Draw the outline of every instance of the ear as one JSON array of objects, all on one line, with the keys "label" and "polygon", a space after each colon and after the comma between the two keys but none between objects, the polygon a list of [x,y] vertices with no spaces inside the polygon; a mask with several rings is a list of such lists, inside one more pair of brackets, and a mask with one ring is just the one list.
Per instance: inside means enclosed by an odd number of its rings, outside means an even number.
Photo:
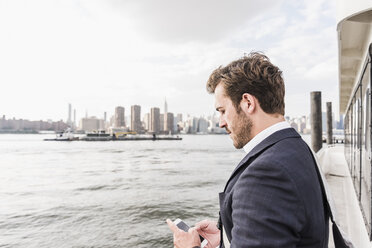
[{"label": "ear", "polygon": [[250,114],[252,114],[255,110],[257,106],[258,103],[256,98],[252,95],[248,93],[244,93],[242,96],[241,107],[244,111]]}]

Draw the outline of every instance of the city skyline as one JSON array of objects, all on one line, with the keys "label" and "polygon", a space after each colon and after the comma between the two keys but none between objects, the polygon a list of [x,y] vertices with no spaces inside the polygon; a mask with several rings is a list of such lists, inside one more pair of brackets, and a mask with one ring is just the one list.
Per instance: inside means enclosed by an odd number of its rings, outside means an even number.
[{"label": "city skyline", "polygon": [[[171,114],[172,119],[176,118],[182,121],[183,118],[207,118],[219,117],[219,114],[216,110],[212,113],[204,115],[192,115],[188,113],[170,112],[168,110],[168,105],[165,99],[163,112],[160,107],[151,107],[147,112],[142,110],[141,105],[134,104],[129,106],[128,109],[130,109],[130,114],[126,115],[125,106],[116,106],[114,111],[110,118],[111,120],[107,121],[107,111],[103,112],[102,116],[98,115],[90,115],[86,112],[84,117],[82,117],[79,119],[76,118],[76,109],[73,109],[74,115],[74,119],[71,118],[72,104],[68,102],[68,109],[67,111],[68,115],[66,119],[60,118],[62,119],[54,120],[50,119],[46,120],[38,119],[29,119],[12,117],[10,118],[0,114],[1,119],[15,120],[36,121],[54,122],[58,122],[62,121],[68,125],[73,126],[79,126],[78,122],[85,118],[95,118],[101,120],[105,123],[107,122],[112,124],[115,127],[133,127],[139,130],[139,122],[143,123],[150,122],[154,118],[159,118],[166,119],[165,114]],[[343,123],[343,115],[339,115],[335,114],[335,111],[332,111],[332,117],[334,124],[334,126],[338,126],[339,122]],[[294,116],[284,115],[286,121],[290,122],[294,120],[304,118],[309,119],[309,115],[300,115]],[[322,119],[326,119],[326,111],[322,107]],[[159,127],[155,128],[156,130],[160,130],[164,127],[164,123],[161,123]],[[151,117],[151,113],[151,112],[155,111],[157,113],[152,116],[156,115],[157,117]],[[154,127],[149,127],[149,131],[151,128],[154,130]],[[133,120],[132,118],[133,114],[135,116]],[[326,123],[323,123],[324,128]]]},{"label": "city skyline", "polygon": [[[219,113],[215,112],[207,117],[203,115],[198,117],[187,114],[185,119],[182,113],[175,114],[168,111],[168,104],[166,98],[164,98],[163,112],[159,107],[151,107],[149,112],[141,114],[141,106],[136,104],[130,106],[130,112],[123,106],[116,106],[113,114],[107,122],[107,111],[104,112],[102,118],[98,116],[89,116],[87,111],[84,117],[77,122],[76,117],[76,110],[71,103],[67,103],[67,117],[65,123],[63,120],[57,121],[35,121],[10,119],[6,121],[5,114],[0,120],[0,132],[22,131],[23,130],[27,132],[32,131],[52,130],[57,131],[63,131],[68,127],[75,131],[92,132],[103,130],[113,133],[120,132],[133,132],[139,134],[174,134],[182,132],[186,134],[191,133],[213,133],[215,134],[226,133],[225,128],[219,128]],[[310,133],[310,117],[305,115],[295,117],[285,116],[285,120],[297,131],[304,134]],[[334,112],[332,112],[332,120],[334,128],[339,129],[343,129],[343,117],[335,118]],[[322,129],[326,131],[326,113],[322,110]],[[73,110],[74,118],[72,121],[72,111]]]},{"label": "city skyline", "polygon": [[[116,109],[117,113],[110,118],[110,121],[106,121],[106,111],[103,119],[95,117],[85,117],[81,119],[78,125],[74,122],[67,124],[69,117],[66,122],[60,121],[32,121],[21,119],[5,119],[5,115],[0,120],[0,133],[18,132],[31,133],[42,131],[63,131],[70,127],[74,130],[80,132],[96,132],[100,130],[104,130],[110,133],[125,132],[134,132],[138,134],[175,134],[180,133],[185,134],[206,133],[217,134],[226,133],[225,129],[219,127],[219,117],[215,114],[207,117],[199,116],[201,117],[189,116],[183,118],[182,114],[175,115],[170,112],[165,112],[161,114],[160,109],[155,107],[151,109],[151,113],[145,113],[142,119],[140,117],[140,105],[132,105],[130,119],[124,116],[125,109],[119,105]],[[295,130],[302,134],[309,134],[311,131],[311,121],[309,116],[300,116],[292,118],[286,115],[285,119]],[[333,129],[339,129],[343,130],[343,118],[337,119],[332,111],[332,121]],[[322,125],[323,133],[327,128],[326,124],[327,120],[326,113],[322,111]],[[121,124],[117,124],[119,119],[121,119]],[[71,108],[71,104],[69,104],[69,113]],[[126,120],[128,125],[123,121]],[[165,106],[164,110],[168,110]]]},{"label": "city skyline", "polygon": [[65,103],[72,102],[76,111],[76,119],[81,119],[87,110],[90,116],[100,116],[108,110],[111,116],[114,106],[140,105],[145,112],[153,106],[163,107],[164,96],[172,112],[196,116],[207,115],[214,112],[214,97],[206,93],[205,84],[211,72],[220,65],[224,65],[252,51],[262,51],[282,70],[286,85],[286,115],[294,116],[310,114],[310,91],[322,91],[323,102],[332,101],[336,113],[338,109],[336,10],[335,0],[295,1],[272,0],[256,1],[235,0],[227,2],[203,1],[180,1],[162,0],[157,2],[125,1],[78,1],[36,0],[29,3],[19,0],[5,0],[0,2],[0,61],[2,90],[0,100],[0,114],[28,119],[65,119]]},{"label": "city skyline", "polygon": [[[47,121],[45,122],[63,121],[67,124],[71,126],[72,123],[77,126],[79,125],[79,119],[80,121],[84,118],[95,118],[107,121],[107,116],[115,119],[114,122],[115,122],[114,126],[118,127],[123,126],[132,126],[133,122],[130,118],[134,112],[133,107],[139,107],[139,115],[137,112],[136,114],[139,119],[146,122],[146,117],[147,113],[151,118],[151,111],[155,108],[159,110],[159,115],[163,115],[162,119],[168,111],[168,105],[167,100],[168,99],[164,98],[163,109],[159,107],[153,106],[148,109],[148,111],[144,111],[141,105],[136,104],[132,104],[128,106],[117,106],[113,107],[114,111],[110,114],[112,112],[105,110],[102,114],[94,115],[88,114],[88,110],[86,108],[84,116],[80,114],[80,118],[76,118],[76,108],[72,108],[73,105],[71,103],[67,103],[68,108],[66,112],[67,116],[66,118],[54,119],[43,119],[39,118],[33,119],[28,119],[20,117],[10,116],[6,117],[9,119],[21,119],[35,121]],[[170,111],[170,113],[174,114],[174,118],[176,115],[205,118],[216,115],[218,116],[220,114],[214,108],[211,113],[207,113],[199,115],[195,115],[188,113],[183,113],[175,111]],[[309,113],[305,114],[300,114],[293,116],[286,114],[283,116],[288,120],[290,119],[301,118],[305,116],[307,117],[311,114]],[[332,114],[333,116],[333,121],[337,122],[342,121],[342,116],[338,114],[338,111],[333,110]],[[119,108],[122,113],[123,117],[120,121],[121,124],[117,124],[117,112]],[[324,105],[327,103],[322,99],[322,112],[324,115],[325,111]],[[125,115],[125,108],[129,112],[130,114]],[[0,113],[0,117],[2,116],[4,119],[5,114]],[[160,126],[163,127],[164,123],[161,123]],[[72,109],[73,111],[73,120],[72,117]],[[131,124],[127,125],[127,122]]]}]

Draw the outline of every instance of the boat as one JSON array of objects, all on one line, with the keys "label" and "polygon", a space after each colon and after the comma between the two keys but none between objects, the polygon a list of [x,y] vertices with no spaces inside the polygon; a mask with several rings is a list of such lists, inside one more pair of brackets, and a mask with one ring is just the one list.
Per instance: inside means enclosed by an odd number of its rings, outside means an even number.
[{"label": "boat", "polygon": [[52,139],[44,139],[44,141],[137,141],[150,140],[154,141],[161,140],[182,140],[182,137],[178,136],[170,135],[154,135],[156,134],[148,135],[140,135],[133,132],[127,132],[115,133],[112,135],[109,133],[107,133],[103,130],[94,131],[86,134],[85,136],[79,137],[75,137],[71,129],[68,129],[63,132],[59,132],[56,134],[56,138]]},{"label": "boat", "polygon": [[88,141],[109,141],[113,140],[112,136],[108,133],[107,133],[103,130],[99,130],[94,132],[88,133],[86,135],[82,137],[81,136],[79,140]]},{"label": "boat", "polygon": [[[372,181],[371,171],[372,163],[372,144],[371,129],[372,123],[371,112],[372,66],[371,68],[372,54],[372,2],[367,0],[338,0],[338,22],[337,26],[338,40],[339,95],[340,114],[344,114],[344,131],[345,143],[325,146],[317,153],[322,170],[327,180],[333,200],[333,205],[336,211],[336,221],[355,246],[363,248],[371,247],[372,227],[371,203],[372,195],[371,187]],[[331,239],[328,247],[334,247]]]},{"label": "boat", "polygon": [[170,135],[158,135],[152,134],[154,135],[132,135],[120,136],[116,139],[114,140],[123,141],[129,141],[146,140],[150,140],[154,141],[161,140],[182,140],[182,137]]},{"label": "boat", "polygon": [[52,139],[44,139],[44,141],[71,141],[78,140],[78,137],[75,137],[71,129],[72,128],[67,128],[67,129],[61,132],[56,132],[56,138]]}]

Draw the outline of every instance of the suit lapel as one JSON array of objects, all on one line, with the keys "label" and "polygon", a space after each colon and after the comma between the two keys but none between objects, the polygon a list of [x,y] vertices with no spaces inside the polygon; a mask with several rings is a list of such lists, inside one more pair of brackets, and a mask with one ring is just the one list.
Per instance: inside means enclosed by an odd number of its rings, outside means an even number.
[{"label": "suit lapel", "polygon": [[261,152],[279,141],[283,139],[294,137],[302,137],[292,128],[287,128],[278,131],[272,134],[257,145],[243,158],[233,172],[226,184],[224,191],[225,191],[229,183],[240,170],[251,159]]}]

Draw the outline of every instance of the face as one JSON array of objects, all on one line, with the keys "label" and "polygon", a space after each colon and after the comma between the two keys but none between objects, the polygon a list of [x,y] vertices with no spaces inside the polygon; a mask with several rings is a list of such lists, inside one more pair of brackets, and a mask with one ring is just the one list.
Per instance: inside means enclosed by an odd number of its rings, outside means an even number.
[{"label": "face", "polygon": [[240,149],[251,140],[252,121],[245,113],[241,108],[237,111],[230,98],[226,96],[225,91],[221,83],[215,88],[215,103],[216,109],[220,114],[220,119],[219,126],[226,129],[227,133],[229,133],[230,137],[233,141],[234,146],[238,149]]}]

